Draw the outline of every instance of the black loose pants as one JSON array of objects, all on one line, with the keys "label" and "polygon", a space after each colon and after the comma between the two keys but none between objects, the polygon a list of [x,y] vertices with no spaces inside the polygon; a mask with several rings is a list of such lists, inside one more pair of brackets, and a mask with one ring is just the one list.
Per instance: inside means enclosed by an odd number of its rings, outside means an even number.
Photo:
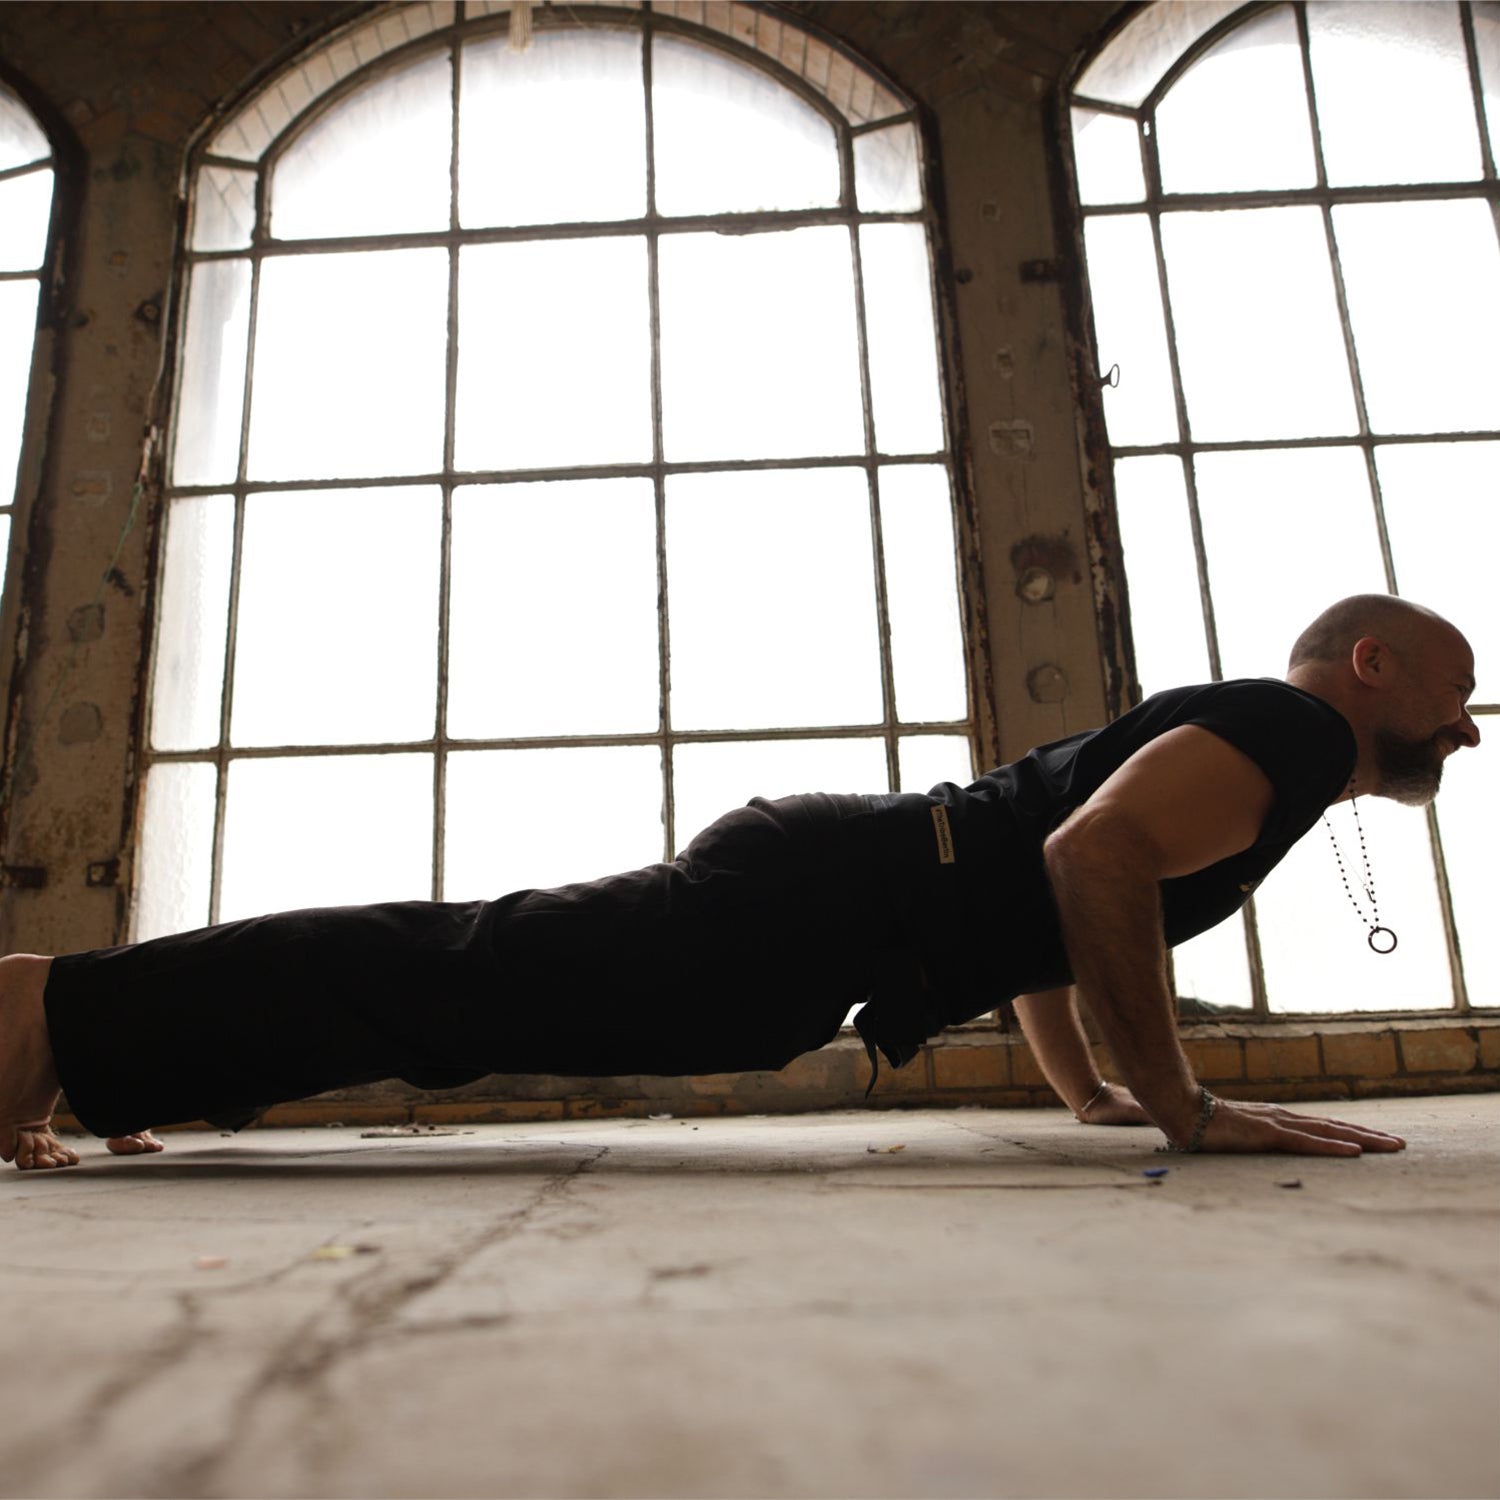
[{"label": "black loose pants", "polygon": [[891,949],[906,943],[876,855],[875,798],[813,794],[738,808],[705,829],[675,861],[592,881],[472,903],[404,902],[286,912],[55,960],[46,992],[47,1021],[57,1070],[71,1109],[90,1131],[107,1136],[198,1118],[240,1124],[266,1105],[394,1076],[424,1087],[454,1086],[494,1072],[576,1076],[675,1075],[776,1068],[832,1040],[849,1008],[871,995]]}]

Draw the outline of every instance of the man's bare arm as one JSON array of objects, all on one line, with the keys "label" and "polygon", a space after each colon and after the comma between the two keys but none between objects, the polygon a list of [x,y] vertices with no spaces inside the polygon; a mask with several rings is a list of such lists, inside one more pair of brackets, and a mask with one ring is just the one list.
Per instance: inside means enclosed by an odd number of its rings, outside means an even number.
[{"label": "man's bare arm", "polygon": [[1018,996],[1013,1005],[1032,1053],[1049,1084],[1081,1123],[1103,1125],[1128,1125],[1152,1123],[1127,1089],[1105,1082],[1096,1064],[1078,1012],[1074,989],[1070,987]]},{"label": "man's bare arm", "polygon": [[[1201,1092],[1178,1039],[1175,1012],[1167,980],[1159,881],[1206,868],[1252,845],[1274,799],[1270,781],[1249,758],[1205,729],[1185,725],[1148,744],[1124,765],[1048,839],[1044,853],[1075,980],[1122,1074],[1143,1107],[1174,1144],[1186,1144],[1199,1118]],[[1202,1138],[1203,1149],[1354,1155],[1363,1149],[1399,1149],[1401,1142],[1390,1135],[1266,1106],[1223,1103]]]}]

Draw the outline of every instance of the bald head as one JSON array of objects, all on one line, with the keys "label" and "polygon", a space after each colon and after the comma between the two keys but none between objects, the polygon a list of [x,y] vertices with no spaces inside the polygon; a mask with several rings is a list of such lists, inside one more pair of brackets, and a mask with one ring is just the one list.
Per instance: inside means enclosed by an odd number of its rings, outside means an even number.
[{"label": "bald head", "polygon": [[1360,594],[1340,600],[1317,617],[1298,638],[1291,651],[1288,671],[1315,664],[1332,664],[1347,661],[1356,644],[1365,637],[1378,638],[1399,654],[1410,651],[1417,642],[1439,632],[1458,634],[1453,626],[1432,610],[1389,594]]},{"label": "bald head", "polygon": [[1479,732],[1466,706],[1474,685],[1474,656],[1462,633],[1434,611],[1390,595],[1370,594],[1346,597],[1323,612],[1301,633],[1291,652],[1288,681],[1324,699],[1346,717],[1361,750],[1356,779],[1363,790],[1415,805],[1425,805],[1438,792],[1445,758],[1456,749],[1479,744]]}]

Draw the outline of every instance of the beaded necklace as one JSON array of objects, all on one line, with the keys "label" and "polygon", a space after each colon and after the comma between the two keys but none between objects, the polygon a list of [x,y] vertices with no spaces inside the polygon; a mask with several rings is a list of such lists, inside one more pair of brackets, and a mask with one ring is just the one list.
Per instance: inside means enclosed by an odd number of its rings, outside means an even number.
[{"label": "beaded necklace", "polygon": [[1354,816],[1364,873],[1364,891],[1371,908],[1368,917],[1352,889],[1336,836],[1325,811],[1323,818],[1324,825],[1328,832],[1340,876],[1346,892],[1360,922],[1368,927],[1367,942],[1372,951],[1383,956],[1394,952],[1398,944],[1398,938],[1394,931],[1380,923],[1378,901],[1361,822],[1358,812],[1354,778],[1349,785],[1351,796],[1351,810]]}]

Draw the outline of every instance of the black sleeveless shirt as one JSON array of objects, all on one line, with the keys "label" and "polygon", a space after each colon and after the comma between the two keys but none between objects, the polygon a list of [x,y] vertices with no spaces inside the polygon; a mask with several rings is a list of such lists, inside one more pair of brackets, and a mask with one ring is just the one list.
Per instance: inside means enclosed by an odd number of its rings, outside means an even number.
[{"label": "black sleeveless shirt", "polygon": [[911,997],[875,997],[856,1023],[899,1066],[933,1031],[980,1015],[1015,995],[1066,985],[1073,981],[1042,853],[1046,838],[1140,748],[1168,731],[1188,724],[1206,728],[1255,761],[1274,787],[1274,803],[1254,843],[1244,851],[1195,873],[1161,882],[1164,938],[1171,947],[1230,917],[1349,783],[1358,749],[1348,721],[1325,701],[1277,679],[1263,678],[1184,687],[1157,693],[1107,726],[1035,748],[1019,760],[991,771],[964,787],[943,782],[925,796],[898,795],[872,798],[889,887],[906,936],[921,958],[930,988],[915,1012]]}]

